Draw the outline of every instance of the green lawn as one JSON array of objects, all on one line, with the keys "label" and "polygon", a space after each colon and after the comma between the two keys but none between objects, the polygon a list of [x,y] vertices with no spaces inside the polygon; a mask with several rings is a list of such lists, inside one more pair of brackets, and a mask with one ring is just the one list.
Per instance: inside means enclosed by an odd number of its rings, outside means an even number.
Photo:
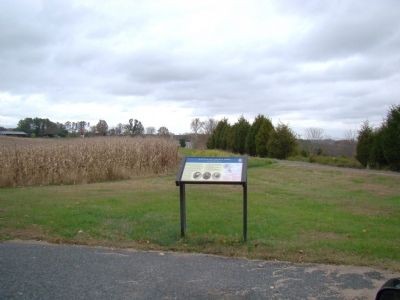
[{"label": "green lawn", "polygon": [[364,171],[334,168],[290,167],[264,159],[250,159],[248,172],[249,190],[249,206],[248,243],[242,243],[242,191],[240,186],[222,186],[188,185],[186,189],[187,195],[187,239],[180,240],[179,209],[179,194],[175,182],[175,173],[168,176],[139,178],[132,180],[81,185],[49,186],[0,189],[0,239],[36,239],[58,242],[101,245],[147,249],[164,249],[213,253],[226,255],[305,262],[337,263],[375,266],[400,271],[400,176],[378,175]]}]

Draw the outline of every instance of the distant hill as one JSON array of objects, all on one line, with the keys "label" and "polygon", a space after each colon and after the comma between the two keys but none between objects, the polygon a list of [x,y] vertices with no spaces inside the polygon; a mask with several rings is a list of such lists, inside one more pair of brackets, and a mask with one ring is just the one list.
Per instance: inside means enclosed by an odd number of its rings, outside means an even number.
[{"label": "distant hill", "polygon": [[342,140],[322,139],[324,140],[307,140],[299,139],[298,142],[301,150],[305,150],[311,152],[312,150],[321,149],[323,154],[333,156],[344,156],[351,157],[355,156],[356,147],[357,143],[356,141]]}]

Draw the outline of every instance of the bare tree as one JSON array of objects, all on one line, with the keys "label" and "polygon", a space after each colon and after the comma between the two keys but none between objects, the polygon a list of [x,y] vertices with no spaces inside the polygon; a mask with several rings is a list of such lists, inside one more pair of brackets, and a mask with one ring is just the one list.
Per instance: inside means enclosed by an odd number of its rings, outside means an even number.
[{"label": "bare tree", "polygon": [[205,122],[203,122],[198,118],[196,118],[192,120],[191,124],[191,128],[195,135],[196,135],[203,129],[204,123]]},{"label": "bare tree", "polygon": [[323,140],[324,132],[322,128],[312,127],[310,127],[305,130],[305,136],[308,141],[306,141],[306,150],[311,154],[315,154],[317,155],[323,152],[319,144],[319,141]]},{"label": "bare tree", "polygon": [[76,122],[72,122],[71,125],[71,132],[72,134],[76,134],[77,130],[77,123]]},{"label": "bare tree", "polygon": [[108,125],[106,121],[104,120],[99,120],[99,121],[96,126],[96,133],[102,136],[103,136],[107,135],[108,127]]},{"label": "bare tree", "polygon": [[149,135],[153,135],[157,132],[156,131],[155,127],[149,126],[151,127],[147,127],[146,130],[146,134]]},{"label": "bare tree", "polygon": [[108,135],[113,136],[117,135],[116,134],[116,128],[112,127],[114,128],[109,129],[108,131]]},{"label": "bare tree", "polygon": [[203,126],[205,134],[209,135],[213,134],[212,133],[215,129],[218,123],[215,119],[211,118],[209,118],[209,119],[203,122]]},{"label": "bare tree", "polygon": [[117,135],[121,135],[123,134],[124,126],[122,123],[121,123],[117,124],[117,125],[115,129],[115,134]]},{"label": "bare tree", "polygon": [[97,131],[96,126],[91,126],[90,129],[90,134],[94,136],[95,135]]},{"label": "bare tree", "polygon": [[129,119],[129,123],[125,125],[125,134],[133,136],[142,135],[144,132],[144,128],[141,122],[136,119]]},{"label": "bare tree", "polygon": [[77,124],[77,128],[82,138],[85,134],[87,130],[86,129],[87,126],[90,126],[90,124],[88,125],[89,124],[85,121],[80,121],[75,124]]},{"label": "bare tree", "polygon": [[65,125],[65,129],[69,132],[67,133],[72,133],[72,123],[70,121],[66,121],[68,122],[65,122],[64,127]]},{"label": "bare tree", "polygon": [[306,139],[311,140],[321,140],[323,139],[324,131],[322,128],[312,127],[305,129],[305,133]]},{"label": "bare tree", "polygon": [[345,132],[345,140],[349,142],[355,142],[357,137],[357,131],[352,129],[350,129]]},{"label": "bare tree", "polygon": [[349,150],[349,155],[354,156],[356,155],[357,141],[358,134],[357,130],[351,129],[350,129],[345,132],[345,142]]},{"label": "bare tree", "polygon": [[159,128],[157,132],[158,135],[161,136],[165,137],[169,136],[170,133],[169,132],[168,128],[163,126]]}]

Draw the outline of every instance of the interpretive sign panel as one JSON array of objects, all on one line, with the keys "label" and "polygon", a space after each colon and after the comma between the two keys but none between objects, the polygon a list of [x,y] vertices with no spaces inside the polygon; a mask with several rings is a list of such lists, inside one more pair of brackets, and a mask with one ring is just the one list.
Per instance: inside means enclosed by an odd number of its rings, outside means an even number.
[{"label": "interpretive sign panel", "polygon": [[246,180],[246,165],[247,161],[246,158],[240,157],[186,157],[183,162],[176,182],[179,186],[179,182],[190,183],[211,183],[234,184],[243,184]]},{"label": "interpretive sign panel", "polygon": [[186,230],[186,201],[185,184],[218,184],[239,185],[243,185],[243,238],[245,242],[247,239],[247,157],[185,157],[182,162],[179,172],[176,178],[176,184],[180,189],[180,209],[181,231],[181,236],[184,237]]}]

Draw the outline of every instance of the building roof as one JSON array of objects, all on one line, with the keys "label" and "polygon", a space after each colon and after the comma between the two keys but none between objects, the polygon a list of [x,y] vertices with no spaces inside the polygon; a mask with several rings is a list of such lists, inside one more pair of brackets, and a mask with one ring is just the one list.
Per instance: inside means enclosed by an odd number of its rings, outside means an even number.
[{"label": "building roof", "polygon": [[26,136],[27,134],[27,133],[20,131],[0,131],[0,135],[22,135]]}]

